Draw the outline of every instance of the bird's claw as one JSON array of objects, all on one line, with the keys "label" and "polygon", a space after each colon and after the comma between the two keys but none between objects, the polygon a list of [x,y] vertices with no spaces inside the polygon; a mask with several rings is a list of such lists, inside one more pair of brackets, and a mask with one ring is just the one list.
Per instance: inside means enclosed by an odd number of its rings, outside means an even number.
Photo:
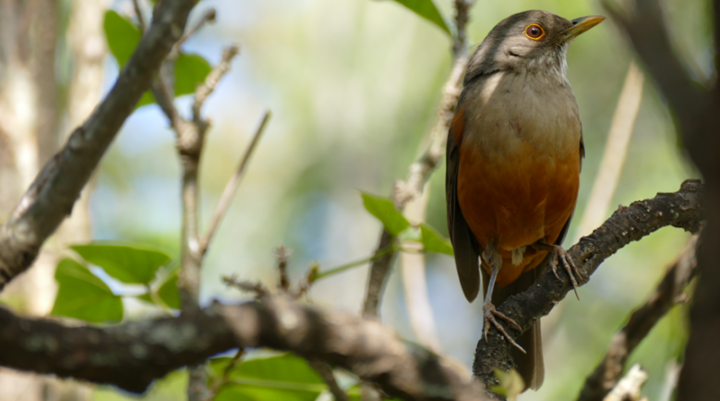
[{"label": "bird's claw", "polygon": [[561,280],[557,273],[557,267],[560,261],[561,262],[570,279],[573,286],[573,289],[578,300],[580,299],[577,291],[578,285],[576,275],[580,275],[579,269],[578,269],[569,253],[560,246],[554,244],[552,252],[553,254],[551,258],[550,265],[555,276],[559,280]]},{"label": "bird's claw", "polygon": [[497,321],[496,317],[504,320],[514,326],[519,330],[522,328],[513,320],[502,313],[496,310],[495,306],[490,302],[485,302],[483,306],[484,322],[483,328],[484,332],[484,337],[487,343],[488,341],[488,333],[490,328],[489,323],[492,323],[505,339],[522,352],[525,353],[527,352],[518,344],[514,340],[506,331],[504,327]]}]

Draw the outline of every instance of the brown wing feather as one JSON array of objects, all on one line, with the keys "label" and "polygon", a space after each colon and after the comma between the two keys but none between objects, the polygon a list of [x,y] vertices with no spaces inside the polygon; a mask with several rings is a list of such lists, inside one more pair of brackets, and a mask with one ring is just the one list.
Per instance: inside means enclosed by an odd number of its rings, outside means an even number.
[{"label": "brown wing feather", "polygon": [[460,208],[457,196],[457,187],[460,158],[460,144],[464,123],[463,108],[460,104],[448,134],[447,147],[446,195],[448,227],[450,237],[454,250],[454,256],[461,285],[467,300],[471,302],[476,298],[480,287],[479,264],[480,247],[475,237],[470,230]]}]

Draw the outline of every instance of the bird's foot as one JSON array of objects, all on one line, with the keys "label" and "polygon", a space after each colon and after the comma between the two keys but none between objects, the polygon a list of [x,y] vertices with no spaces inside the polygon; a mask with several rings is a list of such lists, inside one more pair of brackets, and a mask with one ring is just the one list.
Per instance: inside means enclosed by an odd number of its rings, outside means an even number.
[{"label": "bird's foot", "polygon": [[513,320],[502,313],[496,310],[495,306],[490,302],[485,302],[483,306],[484,320],[483,328],[485,341],[488,342],[488,332],[490,327],[489,325],[491,322],[509,343],[518,348],[521,352],[526,353],[526,351],[518,344],[514,340],[506,331],[502,325],[497,321],[496,317],[504,320],[508,322],[519,330],[522,328]]},{"label": "bird's foot", "polygon": [[577,290],[578,286],[578,282],[576,278],[580,273],[572,258],[567,251],[558,245],[551,245],[552,249],[552,255],[550,261],[550,265],[556,278],[560,281],[560,279],[557,273],[557,269],[559,262],[560,262],[570,278],[577,299],[579,300],[579,296]]}]

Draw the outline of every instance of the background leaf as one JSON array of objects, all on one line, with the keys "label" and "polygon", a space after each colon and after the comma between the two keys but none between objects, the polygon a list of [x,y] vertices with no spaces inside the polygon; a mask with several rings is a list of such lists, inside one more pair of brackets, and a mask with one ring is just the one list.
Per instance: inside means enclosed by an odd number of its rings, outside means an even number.
[{"label": "background leaf", "polygon": [[421,241],[426,252],[435,252],[453,256],[454,254],[452,245],[449,240],[443,237],[433,228],[425,223],[420,223],[421,237]]},{"label": "background leaf", "polygon": [[[138,26],[132,21],[123,17],[115,11],[110,10],[105,13],[104,22],[104,29],[109,49],[117,61],[120,69],[124,66],[141,40],[142,34]],[[200,55],[181,53],[175,62],[175,97],[194,93],[197,85],[203,82],[211,70],[211,64]],[[151,91],[146,91],[138,103],[136,107],[156,103]]]},{"label": "background leaf", "polygon": [[111,52],[116,59],[120,68],[124,67],[139,43],[142,36],[139,28],[132,22],[124,18],[113,10],[109,10],[105,14],[103,26],[105,33],[108,46]]},{"label": "background leaf", "polygon": [[[226,385],[219,391],[215,400],[221,401],[240,400],[269,400],[312,401],[316,399],[320,393],[327,390],[327,385],[315,370],[311,368],[305,360],[293,354],[286,354],[279,356],[251,360],[243,362],[230,372],[229,377],[232,382]],[[221,376],[224,370],[233,358],[213,358],[210,363],[210,367],[217,377]]]},{"label": "background leaf", "polygon": [[362,192],[361,193],[364,206],[367,211],[380,220],[387,231],[394,236],[398,236],[402,232],[410,226],[410,224],[406,218],[396,209],[391,199],[378,197]]},{"label": "background leaf", "polygon": [[178,273],[179,269],[176,269],[161,286],[158,290],[158,295],[161,300],[169,307],[175,309],[180,309],[180,298],[178,290]]},{"label": "background leaf", "polygon": [[417,14],[438,26],[447,33],[452,36],[452,34],[444,18],[432,0],[394,0],[403,5]]},{"label": "background leaf", "polygon": [[83,266],[71,259],[60,260],[56,270],[55,277],[59,285],[58,293],[51,314],[55,316],[65,316],[96,323],[121,320],[123,315],[123,307],[121,298],[113,294],[107,285]]},{"label": "background leaf", "polygon": [[89,263],[99,266],[109,275],[125,283],[144,284],[148,284],[155,278],[155,274],[158,268],[164,265],[170,260],[169,256],[161,252],[157,251],[122,245],[96,244],[91,244],[87,245],[78,245],[70,247],[75,251]]},{"label": "background leaf", "polygon": [[194,93],[198,85],[204,82],[211,69],[211,64],[201,56],[196,54],[186,54],[182,53],[175,62],[175,95],[178,96]]}]

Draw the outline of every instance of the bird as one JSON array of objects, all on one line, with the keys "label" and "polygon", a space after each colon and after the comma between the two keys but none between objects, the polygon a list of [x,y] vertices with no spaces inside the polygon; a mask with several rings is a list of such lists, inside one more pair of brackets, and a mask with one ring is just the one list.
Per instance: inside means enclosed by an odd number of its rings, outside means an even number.
[{"label": "bird", "polygon": [[461,286],[467,301],[472,302],[478,296],[481,273],[485,298],[483,306],[484,334],[486,342],[491,323],[514,347],[510,353],[527,388],[538,389],[545,378],[539,320],[515,341],[499,323],[498,318],[520,329],[513,320],[496,310],[509,296],[526,291],[541,273],[536,267],[549,265],[558,279],[557,268],[560,264],[569,274],[576,293],[578,269],[570,256],[561,246],[574,211],[579,189],[581,167],[585,152],[578,106],[567,77],[566,51],[572,40],[603,21],[605,17],[593,15],[570,20],[545,11],[531,10],[512,15],[498,23],[481,43],[469,60],[460,97],[448,133],[446,159],[446,194],[448,227]]}]

